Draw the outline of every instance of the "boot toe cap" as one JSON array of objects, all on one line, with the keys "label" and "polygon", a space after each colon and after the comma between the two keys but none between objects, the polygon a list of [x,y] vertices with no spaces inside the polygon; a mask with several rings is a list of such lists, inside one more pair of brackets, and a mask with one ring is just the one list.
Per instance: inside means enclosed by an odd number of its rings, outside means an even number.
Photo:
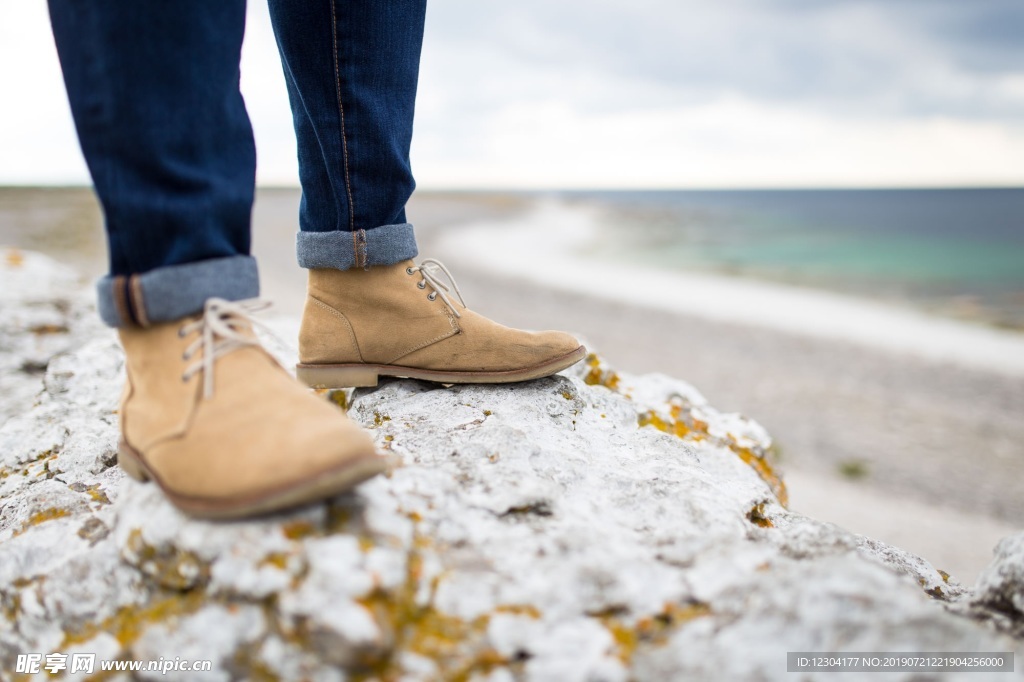
[{"label": "boot toe cap", "polygon": [[154,466],[161,487],[180,508],[204,516],[230,516],[261,512],[314,500],[343,491],[385,469],[386,460],[378,455],[373,441],[369,434],[326,401],[307,392],[296,384],[273,398],[251,401],[247,407],[199,416],[193,426],[187,444],[171,441],[152,449],[147,458]]}]

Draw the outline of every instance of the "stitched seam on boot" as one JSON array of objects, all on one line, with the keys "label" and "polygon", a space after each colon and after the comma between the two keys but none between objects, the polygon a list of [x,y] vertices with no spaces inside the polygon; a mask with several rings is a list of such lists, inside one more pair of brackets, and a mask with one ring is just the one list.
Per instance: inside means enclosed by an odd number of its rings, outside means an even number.
[{"label": "stitched seam on boot", "polygon": [[410,349],[387,361],[383,364],[392,364],[400,359],[440,341],[451,337],[461,332],[455,319],[451,312],[445,306],[443,309],[447,316],[453,332],[440,335],[435,338],[430,340]]},{"label": "stitched seam on boot", "polygon": [[314,304],[342,321],[347,329],[349,333],[352,343],[356,350],[360,362],[364,362],[358,342],[357,338],[351,325],[346,316],[342,313],[314,296],[310,295],[310,299]]},{"label": "stitched seam on boot", "polygon": [[119,413],[121,432],[121,436],[124,441],[130,445],[127,434],[128,404],[135,392],[134,386],[128,373],[127,362],[126,363],[125,371],[126,373],[126,386],[123,397],[119,406]]},{"label": "stitched seam on boot", "polygon": [[128,402],[138,394],[134,384],[131,380],[126,360],[126,381],[131,391],[119,408],[119,415],[121,419],[121,425],[122,437],[129,446],[133,448],[142,460],[149,466],[149,462],[143,450],[150,451],[155,447],[170,440],[179,439],[187,436],[193,425],[201,398],[198,394],[202,382],[197,382],[184,421],[179,427],[173,428],[168,432],[156,438],[152,438],[135,443],[129,441],[127,435]]}]

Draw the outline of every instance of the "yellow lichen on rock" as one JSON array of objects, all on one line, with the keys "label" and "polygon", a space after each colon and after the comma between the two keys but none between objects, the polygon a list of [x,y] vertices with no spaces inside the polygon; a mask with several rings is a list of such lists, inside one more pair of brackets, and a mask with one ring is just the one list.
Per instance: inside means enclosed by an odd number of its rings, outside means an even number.
[{"label": "yellow lichen on rock", "polygon": [[193,553],[173,546],[158,548],[146,543],[140,529],[133,529],[128,536],[124,549],[125,558],[164,588],[185,591],[206,583],[209,577],[209,566]]},{"label": "yellow lichen on rock", "polygon": [[35,584],[37,586],[45,580],[45,576],[38,575],[28,578],[18,578],[13,581],[10,586],[13,589],[7,590],[0,589],[0,611],[8,621],[15,623],[22,610],[22,602],[21,591]]},{"label": "yellow lichen on rock", "polygon": [[[536,619],[542,616],[535,606],[513,604],[499,605],[490,612],[469,620],[448,614],[436,607],[434,598],[441,578],[436,576],[425,583],[423,551],[429,551],[431,542],[423,536],[417,536],[408,555],[405,577],[402,583],[394,589],[377,588],[358,601],[371,613],[389,645],[384,656],[365,660],[362,667],[349,679],[388,682],[402,679],[405,673],[401,666],[401,653],[410,653],[431,661],[437,668],[437,678],[453,682],[464,682],[502,667],[514,668],[519,664],[505,658],[487,642],[487,630],[492,617],[497,614],[509,614]],[[424,585],[429,585],[429,596],[421,602]]]},{"label": "yellow lichen on rock", "polygon": [[77,630],[65,633],[65,637],[59,649],[65,650],[73,645],[86,642],[101,633],[107,633],[115,637],[122,647],[127,647],[140,637],[149,626],[162,623],[167,623],[173,619],[194,613],[211,602],[204,589],[197,588],[183,593],[173,593],[145,604],[122,606],[111,616],[97,623],[90,623]]},{"label": "yellow lichen on rock", "polygon": [[[679,397],[673,397],[668,400],[667,412],[649,409],[638,414],[639,427],[650,426],[688,441],[697,442],[708,440],[727,447],[735,453],[762,478],[782,505],[788,505],[788,494],[783,480],[768,461],[770,450],[762,451],[760,446],[750,447],[749,440],[739,438],[731,433],[712,435],[709,421],[696,413],[693,405]],[[631,396],[623,390],[621,377],[598,356],[592,353],[585,358],[586,372],[583,379],[586,384],[604,386],[632,400]]]},{"label": "yellow lichen on rock", "polygon": [[534,619],[540,619],[542,615],[538,608],[529,604],[521,605],[507,604],[497,606],[492,612],[496,614],[508,614],[525,616]]},{"label": "yellow lichen on rock", "polygon": [[768,484],[780,504],[785,508],[788,504],[788,491],[782,478],[767,461],[764,455],[759,455],[749,448],[742,448],[730,443],[730,448]]},{"label": "yellow lichen on rock", "polygon": [[273,552],[263,557],[257,565],[260,567],[266,566],[275,568],[281,570],[287,570],[290,555],[282,552]]},{"label": "yellow lichen on rock", "polygon": [[260,658],[260,647],[258,643],[242,645],[234,653],[232,658],[235,670],[244,671],[247,682],[279,682],[283,679]]},{"label": "yellow lichen on rock", "polygon": [[673,632],[681,625],[694,619],[710,615],[711,611],[708,605],[698,602],[681,603],[666,603],[660,612],[631,621],[627,621],[616,615],[597,615],[596,617],[610,633],[617,647],[616,655],[626,666],[630,665],[637,650],[642,646],[660,646],[665,644]]},{"label": "yellow lichen on rock", "polygon": [[348,393],[342,389],[328,390],[328,400],[335,404],[344,411],[347,411],[349,407]]},{"label": "yellow lichen on rock", "polygon": [[88,485],[80,482],[76,482],[68,486],[71,490],[88,495],[91,500],[102,505],[110,504],[111,502],[104,490],[100,488],[100,484],[96,483]]},{"label": "yellow lichen on rock", "polygon": [[282,524],[281,527],[282,534],[289,540],[301,540],[307,537],[310,537],[316,534],[316,528],[312,522],[303,520]]},{"label": "yellow lichen on rock", "polygon": [[775,526],[770,519],[765,515],[765,502],[760,502],[752,507],[750,511],[746,515],[748,520],[755,525],[764,528],[771,528]]},{"label": "yellow lichen on rock", "polygon": [[31,515],[19,529],[13,533],[13,536],[17,536],[25,532],[30,528],[51,520],[57,519],[69,516],[70,512],[67,509],[52,507],[37,512]]},{"label": "yellow lichen on rock", "polygon": [[585,362],[589,369],[583,380],[587,385],[600,385],[613,390],[618,390],[620,383],[620,378],[618,374],[607,366],[600,357],[592,353],[586,357]]},{"label": "yellow lichen on rock", "polygon": [[781,505],[786,506],[788,502],[788,494],[784,481],[767,460],[768,452],[756,452],[753,448],[739,445],[731,434],[726,438],[715,437],[709,433],[709,424],[705,421],[695,417],[680,404],[671,404],[670,415],[663,415],[653,411],[647,411],[639,415],[638,420],[639,427],[652,426],[660,431],[674,435],[682,439],[694,441],[710,440],[727,447],[740,457],[743,462],[752,468],[771,489]]}]

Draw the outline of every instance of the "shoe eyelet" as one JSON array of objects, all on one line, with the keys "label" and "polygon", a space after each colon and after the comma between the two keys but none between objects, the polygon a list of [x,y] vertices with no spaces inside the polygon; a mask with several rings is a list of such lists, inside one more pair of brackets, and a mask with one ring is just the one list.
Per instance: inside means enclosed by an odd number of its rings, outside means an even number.
[{"label": "shoe eyelet", "polygon": [[189,378],[187,375],[183,374],[181,376],[181,380],[183,383],[187,383]]},{"label": "shoe eyelet", "polygon": [[177,334],[179,338],[185,338],[186,334],[184,328],[179,328]]},{"label": "shoe eyelet", "polygon": [[437,295],[436,292],[431,292],[431,293],[427,295],[428,300],[433,301],[435,300]]},{"label": "shoe eyelet", "polygon": [[412,267],[407,267],[406,269],[406,273],[409,275],[413,275],[414,273],[414,271]]},{"label": "shoe eyelet", "polygon": [[417,283],[417,287],[424,290],[426,285],[425,282],[421,280],[421,281]]}]

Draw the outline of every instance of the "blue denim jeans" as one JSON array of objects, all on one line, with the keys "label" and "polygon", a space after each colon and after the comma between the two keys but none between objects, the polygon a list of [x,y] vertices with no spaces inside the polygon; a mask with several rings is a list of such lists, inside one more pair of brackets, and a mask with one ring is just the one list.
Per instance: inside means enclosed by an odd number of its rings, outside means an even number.
[{"label": "blue denim jeans", "polygon": [[[80,143],[104,213],[109,243],[110,273],[98,283],[100,316],[111,326],[143,325],[172,320],[199,312],[209,297],[240,300],[258,295],[258,272],[250,251],[250,224],[256,165],[254,138],[239,87],[239,61],[245,21],[245,0],[49,0],[51,21]],[[412,226],[406,222],[405,205],[414,188],[409,155],[426,0],[268,0],[284,70],[297,138],[302,197],[297,240],[297,260],[302,267],[344,269],[397,263],[418,254]]]}]

